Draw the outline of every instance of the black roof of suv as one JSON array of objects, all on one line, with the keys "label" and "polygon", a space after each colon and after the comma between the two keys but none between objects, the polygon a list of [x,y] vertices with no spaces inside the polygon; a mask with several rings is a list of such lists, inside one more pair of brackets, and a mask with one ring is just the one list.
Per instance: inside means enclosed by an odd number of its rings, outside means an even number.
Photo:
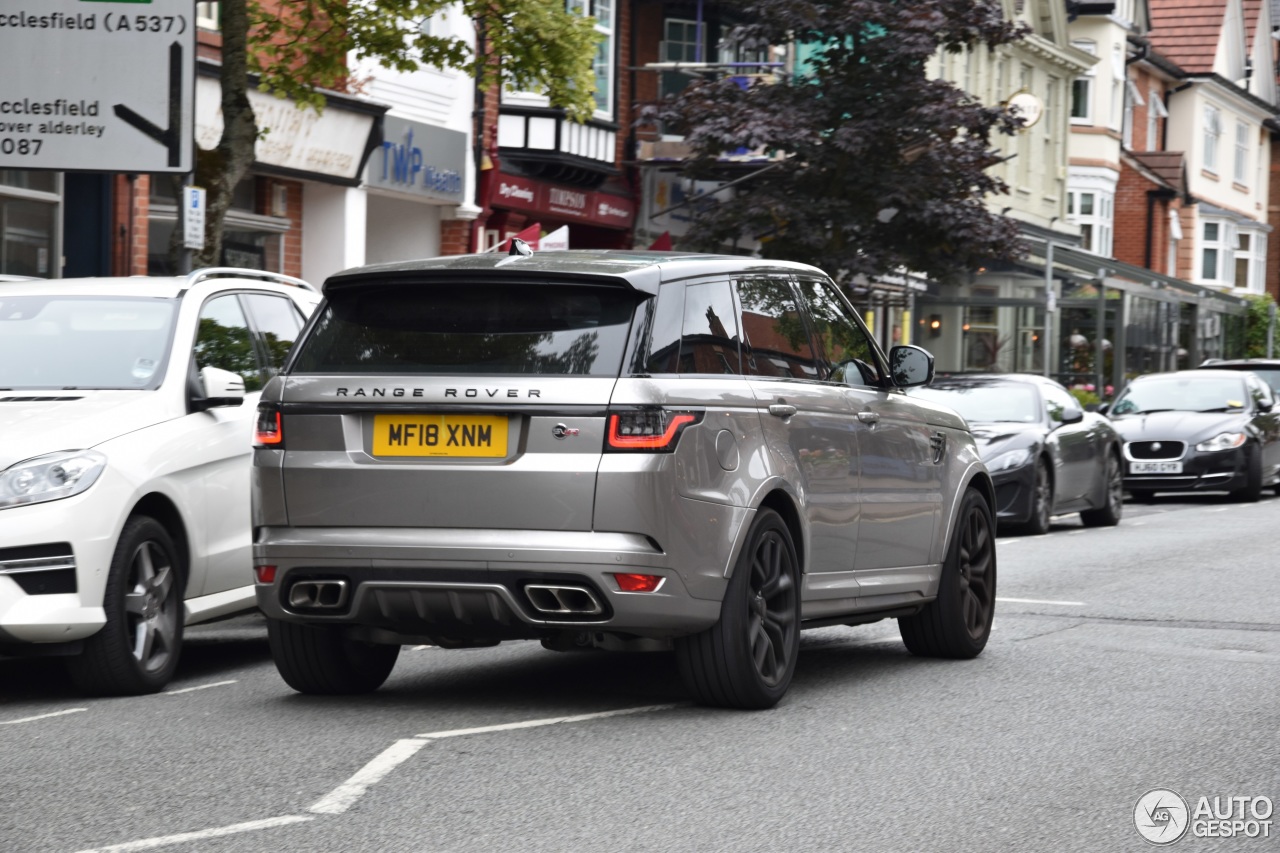
[{"label": "black roof of suv", "polygon": [[757,259],[741,256],[669,252],[602,250],[570,250],[526,255],[511,255],[495,252],[373,265],[350,269],[331,276],[323,285],[325,294],[350,287],[376,282],[406,282],[427,275],[434,281],[456,277],[463,279],[501,271],[504,278],[518,278],[522,272],[544,279],[548,273],[579,279],[595,279],[628,286],[647,293],[656,293],[657,283],[699,275],[783,272],[804,272],[825,275],[815,267],[799,263]]}]

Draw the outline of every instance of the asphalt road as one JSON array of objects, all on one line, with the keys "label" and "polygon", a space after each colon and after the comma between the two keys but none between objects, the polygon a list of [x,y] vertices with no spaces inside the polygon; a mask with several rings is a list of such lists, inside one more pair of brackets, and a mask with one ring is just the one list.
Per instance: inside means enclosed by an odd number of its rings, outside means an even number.
[{"label": "asphalt road", "polygon": [[[261,621],[251,617],[191,629],[179,677],[162,695],[91,701],[77,697],[54,660],[0,660],[0,853],[154,849],[208,853],[255,851],[705,851],[1144,850],[1133,816],[1137,799],[1152,788],[1170,788],[1195,808],[1198,797],[1280,796],[1280,615],[1275,544],[1280,498],[1250,505],[1165,498],[1153,506],[1129,504],[1117,529],[1084,529],[1070,516],[1044,537],[1000,539],[997,626],[985,654],[968,663],[921,660],[906,654],[893,623],[806,632],[794,686],[780,707],[765,713],[728,712],[692,706],[678,681],[670,654],[552,653],[531,642],[480,650],[405,649],[387,686],[368,697],[327,699],[294,695],[273,670]],[[1272,838],[1181,839],[1177,850],[1277,850]]]}]

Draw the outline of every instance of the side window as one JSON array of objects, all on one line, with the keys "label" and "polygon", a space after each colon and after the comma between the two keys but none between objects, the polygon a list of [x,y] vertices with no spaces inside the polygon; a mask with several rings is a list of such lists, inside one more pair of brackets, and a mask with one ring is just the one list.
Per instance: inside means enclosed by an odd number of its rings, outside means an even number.
[{"label": "side window", "polygon": [[815,341],[826,360],[828,379],[846,384],[878,387],[881,383],[882,374],[874,347],[868,335],[858,323],[852,309],[842,298],[830,282],[801,279],[799,283],[813,321]]},{"label": "side window", "polygon": [[211,300],[202,307],[193,355],[198,369],[210,366],[237,373],[244,379],[247,392],[260,390],[263,385],[248,326],[237,295],[224,295]]},{"label": "side window", "polygon": [[685,286],[684,312],[679,361],[679,372],[701,374],[741,374],[737,315],[729,281],[715,281]]},{"label": "side window", "polygon": [[1272,397],[1267,386],[1251,377],[1247,377],[1247,384],[1250,395],[1253,401],[1255,410],[1262,411],[1266,411],[1270,406],[1272,402]]},{"label": "side window", "polygon": [[745,374],[758,376],[819,379],[819,365],[793,291],[787,279],[760,277],[738,280],[737,285],[742,314],[742,326],[744,341],[743,365]]},{"label": "side window", "polygon": [[685,288],[679,284],[665,286],[659,291],[651,323],[646,371],[650,374],[674,374],[679,372],[679,361],[681,333],[683,321]]},{"label": "side window", "polygon": [[1073,405],[1074,401],[1070,394],[1061,389],[1048,385],[1041,385],[1040,388],[1049,418],[1053,423],[1061,423],[1063,419],[1063,414],[1066,408]]},{"label": "side window", "polygon": [[253,320],[266,361],[265,368],[265,380],[278,374],[301,328],[302,319],[298,310],[287,297],[267,294],[248,294],[241,296]]}]

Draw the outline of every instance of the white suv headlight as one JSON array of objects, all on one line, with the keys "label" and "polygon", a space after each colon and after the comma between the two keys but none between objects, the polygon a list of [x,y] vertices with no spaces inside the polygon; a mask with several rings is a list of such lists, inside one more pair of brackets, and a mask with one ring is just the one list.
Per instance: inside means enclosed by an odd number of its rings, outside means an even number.
[{"label": "white suv headlight", "polygon": [[991,460],[987,465],[989,472],[995,473],[1020,467],[1026,465],[1031,460],[1033,453],[1032,448],[1023,448],[1002,453]]},{"label": "white suv headlight", "polygon": [[108,458],[103,454],[90,449],[52,453],[26,460],[0,472],[0,509],[61,499],[84,492],[94,483],[105,467]]},{"label": "white suv headlight", "polygon": [[1213,438],[1195,445],[1197,451],[1222,451],[1236,448],[1244,444],[1247,438],[1244,433],[1229,432],[1217,435]]}]

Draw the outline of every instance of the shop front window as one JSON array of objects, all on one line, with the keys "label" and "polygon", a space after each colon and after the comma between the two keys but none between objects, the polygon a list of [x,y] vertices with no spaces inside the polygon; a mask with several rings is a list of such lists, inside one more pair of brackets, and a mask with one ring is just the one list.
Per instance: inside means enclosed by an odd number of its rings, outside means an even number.
[{"label": "shop front window", "polygon": [[0,273],[45,278],[52,274],[56,204],[10,198],[0,197]]}]

